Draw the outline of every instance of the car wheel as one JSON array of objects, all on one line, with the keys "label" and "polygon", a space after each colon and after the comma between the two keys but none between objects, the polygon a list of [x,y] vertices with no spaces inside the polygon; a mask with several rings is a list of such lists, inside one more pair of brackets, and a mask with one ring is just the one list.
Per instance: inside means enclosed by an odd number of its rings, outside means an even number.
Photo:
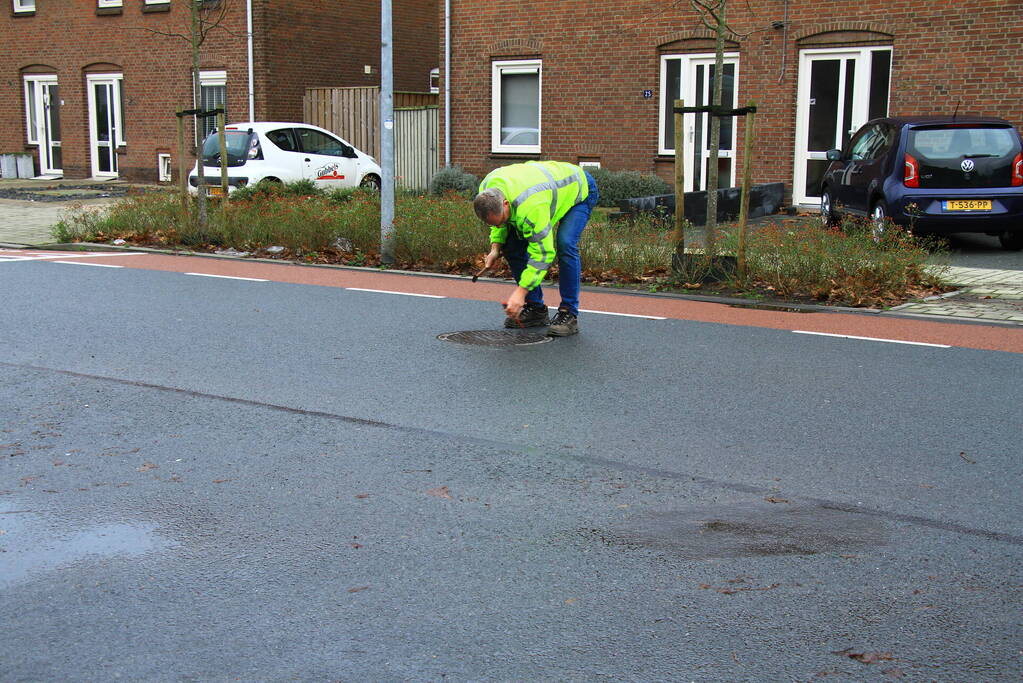
[{"label": "car wheel", "polygon": [[1018,251],[1023,250],[1023,231],[1012,232],[1008,231],[999,234],[999,240],[1003,248],[1010,251]]},{"label": "car wheel", "polygon": [[823,189],[821,196],[820,205],[821,221],[824,228],[829,228],[835,226],[838,222],[835,214],[831,195],[829,189]]},{"label": "car wheel", "polygon": [[874,205],[870,212],[871,234],[874,242],[880,242],[886,231],[890,230],[893,226],[887,204],[882,200],[878,200]]},{"label": "car wheel", "polygon": [[360,188],[373,192],[379,192],[381,188],[381,183],[380,178],[374,175],[366,175],[362,180],[360,184]]}]

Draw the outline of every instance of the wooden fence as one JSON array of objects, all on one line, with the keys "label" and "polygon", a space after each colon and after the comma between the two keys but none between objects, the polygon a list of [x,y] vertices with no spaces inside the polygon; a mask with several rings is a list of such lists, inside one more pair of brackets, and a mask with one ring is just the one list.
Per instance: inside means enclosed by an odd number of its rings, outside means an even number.
[{"label": "wooden fence", "polygon": [[[430,93],[394,92],[393,99],[395,126],[395,185],[405,189],[426,189],[438,167],[438,95]],[[345,88],[307,88],[303,101],[304,122],[330,130],[361,150],[380,160],[380,93],[378,87],[349,87]]]}]

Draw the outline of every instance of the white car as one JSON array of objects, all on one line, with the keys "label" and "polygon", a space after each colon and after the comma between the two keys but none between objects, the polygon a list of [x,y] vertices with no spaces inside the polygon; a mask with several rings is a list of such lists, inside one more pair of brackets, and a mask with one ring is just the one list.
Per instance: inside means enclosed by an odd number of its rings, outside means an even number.
[{"label": "white car", "polygon": [[[309,124],[282,122],[244,122],[225,125],[229,191],[265,180],[276,182],[291,182],[307,179],[325,190],[358,187],[379,191],[382,171],[374,159],[327,130]],[[221,195],[220,141],[218,132],[213,132],[203,143],[204,179],[207,195]],[[198,162],[189,174],[189,189],[194,195],[198,190]]]}]

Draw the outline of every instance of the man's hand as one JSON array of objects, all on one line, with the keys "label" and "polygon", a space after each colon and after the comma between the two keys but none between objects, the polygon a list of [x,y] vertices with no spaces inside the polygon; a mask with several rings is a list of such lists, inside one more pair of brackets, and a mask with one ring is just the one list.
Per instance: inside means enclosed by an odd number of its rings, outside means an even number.
[{"label": "man's hand", "polygon": [[512,294],[504,305],[505,311],[508,317],[518,319],[520,313],[525,303],[525,297],[529,291],[520,286],[516,288]]},{"label": "man's hand", "polygon": [[485,270],[494,270],[501,256],[501,245],[497,244],[492,244],[491,251],[485,256]]}]

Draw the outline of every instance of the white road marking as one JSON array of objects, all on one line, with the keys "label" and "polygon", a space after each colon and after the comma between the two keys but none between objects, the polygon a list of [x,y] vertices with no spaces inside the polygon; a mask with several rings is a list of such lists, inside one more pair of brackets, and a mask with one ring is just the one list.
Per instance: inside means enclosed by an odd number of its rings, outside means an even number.
[{"label": "white road marking", "polygon": [[443,296],[404,292],[385,290],[370,289],[360,288],[348,287],[344,289],[355,291],[390,294],[408,296],[427,298],[443,299],[448,297]]},{"label": "white road marking", "polygon": [[53,261],[53,263],[88,266],[95,267],[118,268],[123,268],[123,266],[106,264],[92,263],[80,261]]},{"label": "white road marking", "polygon": [[892,343],[932,347],[939,348],[953,348],[949,345],[938,344],[891,339],[837,334],[797,330],[793,330],[792,333],[842,338],[851,339]]},{"label": "white road marking", "polygon": [[668,318],[665,317],[649,315],[633,314],[613,312],[584,309],[579,309],[580,312],[617,316],[641,318],[652,320],[665,320]]},{"label": "white road marking", "polygon": [[189,275],[216,278],[260,282],[267,282],[267,279],[253,278],[233,276],[220,275],[192,272],[186,272],[185,275]]},{"label": "white road marking", "polygon": [[15,250],[0,250],[0,262],[29,261],[48,261],[56,259],[76,259],[102,257],[117,256],[135,256],[144,254],[137,252],[101,252],[79,253],[57,252],[58,253],[46,252],[27,252]]}]

